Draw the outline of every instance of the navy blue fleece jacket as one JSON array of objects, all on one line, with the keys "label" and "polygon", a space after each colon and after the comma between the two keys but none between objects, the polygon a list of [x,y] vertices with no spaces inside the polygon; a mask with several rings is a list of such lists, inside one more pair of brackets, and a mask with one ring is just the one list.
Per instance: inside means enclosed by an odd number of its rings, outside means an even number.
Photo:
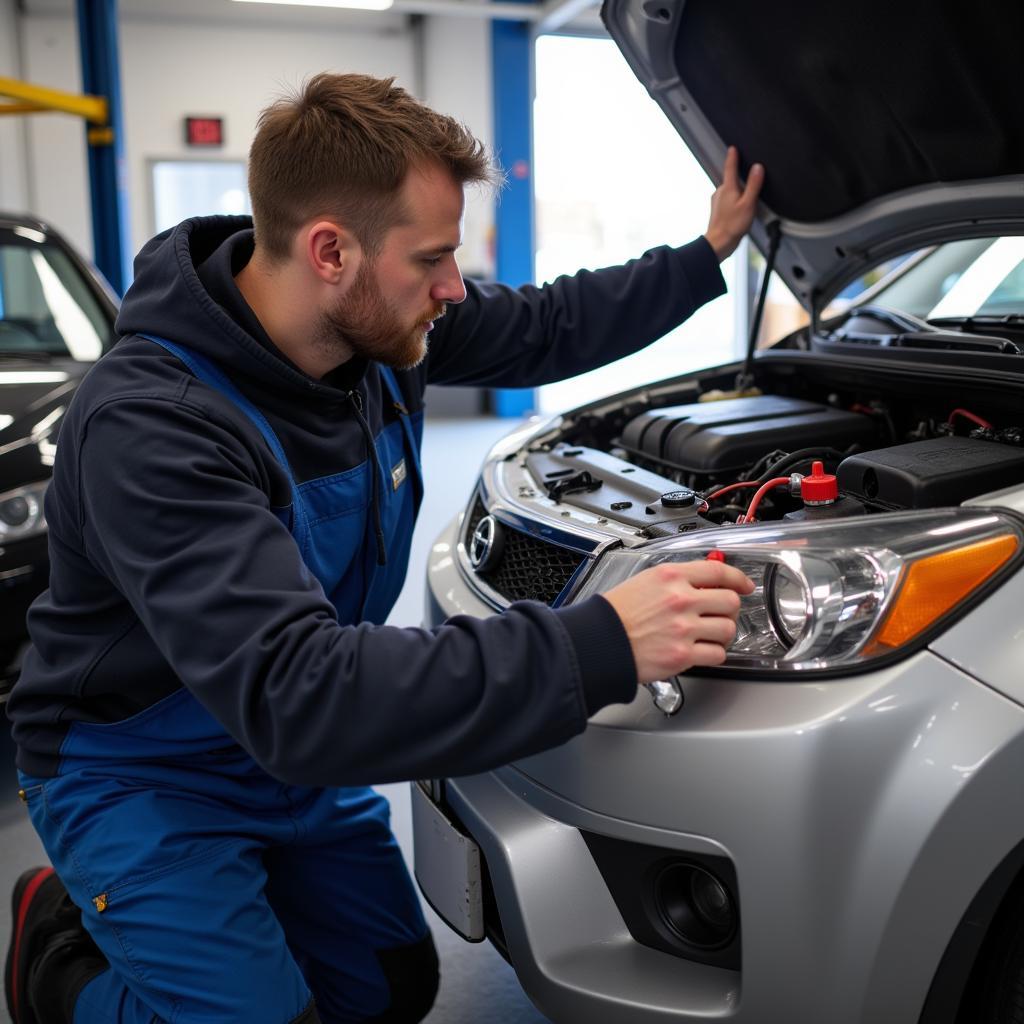
[{"label": "navy blue fleece jacket", "polygon": [[[366,435],[354,418],[349,392],[358,391],[367,421],[376,436],[394,415],[375,366],[355,359],[320,381],[307,376],[277,351],[233,282],[253,252],[251,225],[245,217],[192,219],[152,240],[141,253],[117,323],[120,340],[85,378],[62,424],[52,485],[46,499],[51,555],[50,586],[29,612],[32,646],[8,705],[22,771],[44,777],[62,771],[61,749],[72,723],[120,722],[184,687],[267,772],[284,781],[315,785],[371,783],[482,771],[561,743],[584,728],[588,716],[608,703],[631,699],[637,683],[629,643],[612,607],[600,597],[564,610],[524,601],[485,621],[460,616],[433,630],[340,621],[273,510],[290,502],[289,479],[250,420],[228,399],[199,381],[173,356],[138,333],[153,333],[197,350],[218,364],[277,432],[298,482],[341,472],[366,459]],[[467,299],[436,324],[424,364],[396,374],[407,408],[418,410],[428,383],[513,387],[543,384],[602,365],[651,343],[725,289],[713,252],[702,237],[684,248],[658,248],[624,266],[576,274],[540,288],[467,283]]]}]

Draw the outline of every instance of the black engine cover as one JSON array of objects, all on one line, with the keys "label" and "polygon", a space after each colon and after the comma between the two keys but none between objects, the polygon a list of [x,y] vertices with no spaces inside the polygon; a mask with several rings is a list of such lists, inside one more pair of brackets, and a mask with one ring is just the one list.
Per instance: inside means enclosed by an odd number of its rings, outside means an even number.
[{"label": "black engine cover", "polygon": [[879,442],[875,424],[869,416],[836,409],[813,402],[777,396],[757,396],[656,409],[640,415],[626,424],[619,442],[623,448],[638,455],[655,459],[687,472],[719,475],[744,469],[774,449],[793,451],[813,446],[844,448],[857,442],[869,448]]},{"label": "black engine cover", "polygon": [[958,504],[972,497],[1021,483],[1024,479],[1024,450],[993,442],[965,437],[943,437],[905,444],[854,455],[842,461],[837,471],[839,489],[867,501],[895,509],[928,508]]}]

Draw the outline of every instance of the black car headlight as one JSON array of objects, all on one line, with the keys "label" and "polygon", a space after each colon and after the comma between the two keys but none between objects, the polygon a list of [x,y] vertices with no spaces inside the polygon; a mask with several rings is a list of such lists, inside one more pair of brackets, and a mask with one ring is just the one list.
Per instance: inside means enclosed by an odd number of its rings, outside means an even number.
[{"label": "black car headlight", "polygon": [[28,485],[0,494],[0,544],[26,538],[44,533],[47,528],[44,512],[44,496],[50,481],[45,481]]},{"label": "black car headlight", "polygon": [[863,666],[912,650],[936,628],[967,607],[980,590],[1024,552],[1024,531],[1015,517],[971,508],[939,511],[888,514],[815,524],[781,524],[704,531],[631,549],[612,550],[602,556],[574,600],[607,590],[638,572],[663,562],[702,559],[715,548],[753,580],[756,590],[742,600],[736,637],[728,650],[725,666],[731,670],[823,671]]}]

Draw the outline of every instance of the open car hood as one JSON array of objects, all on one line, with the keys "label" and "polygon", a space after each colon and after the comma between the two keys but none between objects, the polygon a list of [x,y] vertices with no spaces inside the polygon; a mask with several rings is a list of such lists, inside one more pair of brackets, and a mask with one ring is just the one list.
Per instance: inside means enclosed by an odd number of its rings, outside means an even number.
[{"label": "open car hood", "polygon": [[1024,32],[1024,6],[1017,0],[964,4],[949,0],[866,0],[857,4],[796,0],[781,5],[752,0],[604,0],[602,19],[632,68],[714,182],[719,184],[727,143],[738,146],[744,170],[756,161],[766,165],[766,180],[751,238],[767,253],[771,231],[780,230],[776,270],[807,310],[820,311],[848,282],[889,257],[949,239],[1024,233],[1024,85],[1019,48]]}]

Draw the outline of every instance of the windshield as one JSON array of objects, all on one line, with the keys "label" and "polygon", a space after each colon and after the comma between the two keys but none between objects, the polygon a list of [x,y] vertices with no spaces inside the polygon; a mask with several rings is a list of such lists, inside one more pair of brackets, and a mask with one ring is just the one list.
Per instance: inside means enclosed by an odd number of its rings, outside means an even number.
[{"label": "windshield", "polygon": [[91,362],[99,358],[112,341],[112,323],[79,269],[64,250],[33,229],[17,227],[12,229],[0,228],[0,356],[9,355],[68,357],[81,361]]},{"label": "windshield", "polygon": [[909,313],[926,320],[956,319],[1024,315],[1024,237],[1000,237],[951,242],[918,253],[872,293],[863,295],[858,299],[896,311]]},{"label": "windshield", "polygon": [[[1005,321],[1004,328],[1019,333],[1024,315],[1024,236],[1007,236],[955,241],[908,253],[885,262],[849,284],[821,313],[824,321],[857,307],[872,305],[933,322],[938,329],[949,329],[952,324],[969,331],[981,327],[988,331],[994,331],[997,318]],[[769,347],[809,323],[809,317],[778,275],[772,273],[758,347]],[[758,252],[751,257],[751,279],[759,281],[763,260]]]}]

